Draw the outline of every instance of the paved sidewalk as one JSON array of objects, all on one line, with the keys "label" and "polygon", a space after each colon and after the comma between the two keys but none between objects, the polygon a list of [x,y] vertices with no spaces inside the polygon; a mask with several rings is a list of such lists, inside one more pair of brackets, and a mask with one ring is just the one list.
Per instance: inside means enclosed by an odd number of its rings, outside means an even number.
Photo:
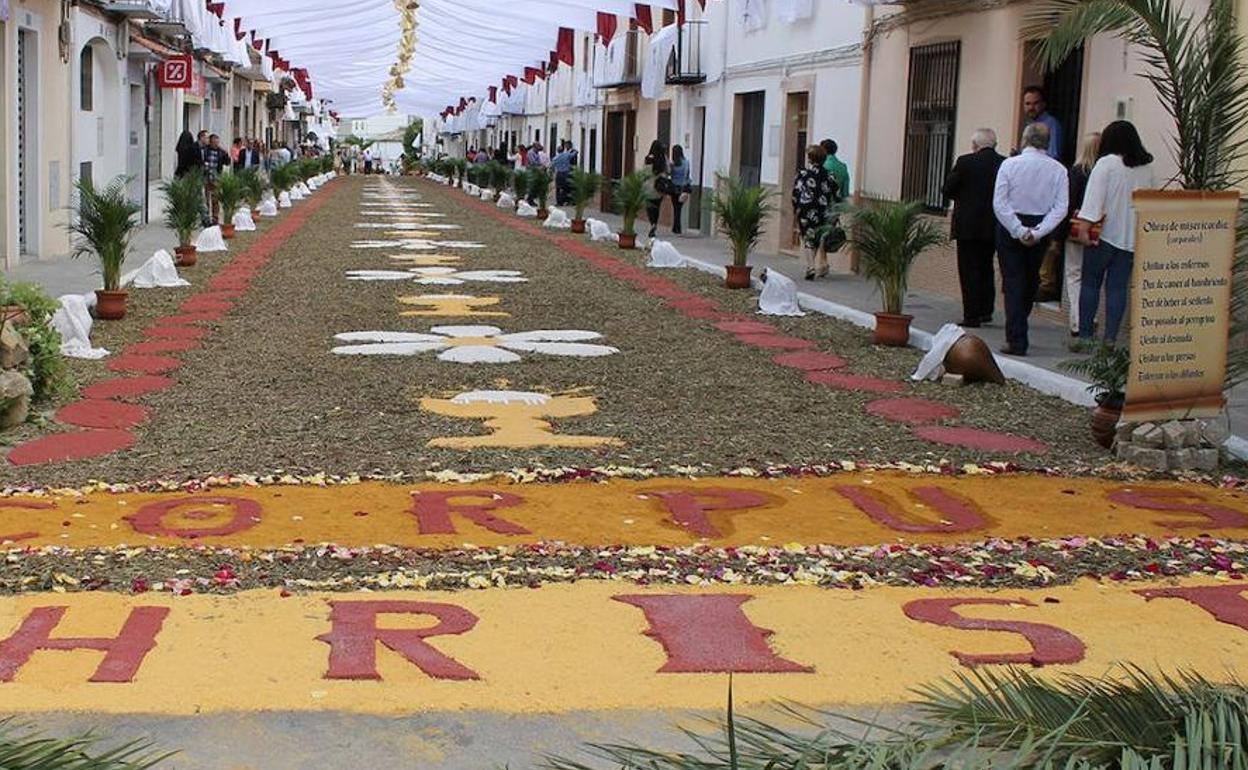
[{"label": "paved sidewalk", "polygon": [[[801,292],[867,313],[873,313],[880,308],[880,299],[874,286],[858,275],[847,273],[834,273],[826,279],[805,281],[802,260],[788,255],[756,252],[751,258],[756,276],[761,268],[777,271],[793,279]],[[1077,357],[1067,349],[1070,341],[1068,326],[1051,318],[1055,313],[1033,313],[1030,325],[1031,348],[1026,358],[1018,359],[1032,365],[1081,379],[1060,369],[1060,363]],[[905,311],[914,316],[914,329],[935,334],[945,323],[957,323],[961,318],[961,299],[930,292],[911,290],[907,296]],[[722,238],[693,234],[675,236],[661,226],[657,238],[671,241],[683,256],[714,264],[728,264],[731,260],[730,248]],[[1228,411],[1232,434],[1248,437],[1248,384],[1231,390]],[[1004,344],[1004,312],[998,295],[998,308],[993,324],[972,331],[987,342],[994,352]],[[617,232],[623,224],[620,217],[594,210],[586,215],[605,221]],[[638,231],[644,234],[646,225],[644,218],[638,222]],[[949,270],[956,271],[956,266],[950,263]],[[950,282],[956,286],[956,275]]]},{"label": "paved sidewalk", "polygon": [[[77,259],[66,257],[52,260],[25,262],[5,272],[6,281],[38,283],[52,298],[68,294],[84,294],[102,287],[98,263],[94,258],[85,256]],[[171,251],[177,244],[177,236],[158,221],[154,220],[139,229],[133,238],[122,273],[138,268],[160,249]]]}]

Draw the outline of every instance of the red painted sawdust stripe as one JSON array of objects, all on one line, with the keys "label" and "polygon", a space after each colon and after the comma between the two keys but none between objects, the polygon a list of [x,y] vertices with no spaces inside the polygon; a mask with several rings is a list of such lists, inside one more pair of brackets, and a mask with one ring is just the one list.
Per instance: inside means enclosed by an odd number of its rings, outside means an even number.
[{"label": "red painted sawdust stripe", "polygon": [[[610,256],[601,248],[567,235],[553,233],[533,222],[520,220],[497,208],[469,198],[468,204],[518,230],[550,242],[612,276],[628,283],[648,294],[664,299],[668,306],[691,319],[717,321],[715,327],[747,345],[764,349],[797,351],[812,355],[828,355],[835,366],[825,366],[802,360],[800,365],[772,359],[779,365],[807,372],[805,379],[810,383],[842,390],[881,394],[902,393],[909,387],[905,382],[834,371],[845,366],[845,361],[834,355],[815,353],[812,341],[783,334],[772,325],[755,319],[725,313],[714,300],[692,292],[661,276]],[[916,436],[937,444],[988,452],[1044,454],[1049,449],[1041,442],[1009,434],[952,426],[924,425],[913,430]],[[867,411],[884,419],[921,424],[935,419],[904,419],[907,408],[876,406],[883,414]],[[927,400],[923,413],[936,411],[956,417],[960,411],[951,405]]]},{"label": "red painted sawdust stripe", "polygon": [[161,318],[144,332],[147,341],[129,346],[107,366],[111,371],[141,375],[104,381],[84,390],[85,399],[65,406],[57,414],[58,421],[84,429],[49,435],[17,446],[7,456],[11,464],[24,466],[89,459],[129,449],[137,440],[132,430],[148,418],[149,410],[143,406],[121,403],[117,399],[131,398],[171,387],[175,380],[156,376],[173,372],[181,366],[182,360],[157,353],[185,351],[198,346],[198,341],[211,333],[209,329],[190,325],[196,323],[220,321],[236,304],[232,301],[246,292],[254,278],[277,250],[319,209],[330,196],[318,195],[294,210],[230,261],[199,291],[184,302],[178,315]]}]

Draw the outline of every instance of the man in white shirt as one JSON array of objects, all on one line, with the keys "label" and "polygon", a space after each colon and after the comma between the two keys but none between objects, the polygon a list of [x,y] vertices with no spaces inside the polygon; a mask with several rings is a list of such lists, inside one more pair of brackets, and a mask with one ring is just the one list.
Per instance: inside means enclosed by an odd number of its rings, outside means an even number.
[{"label": "man in white shirt", "polygon": [[993,207],[998,226],[997,245],[1005,302],[1007,343],[1000,352],[1010,355],[1025,356],[1028,349],[1028,319],[1039,288],[1041,267],[1052,233],[1068,214],[1068,177],[1065,167],[1046,153],[1051,139],[1049,127],[1042,123],[1032,123],[1025,128],[1022,139],[1023,148],[1020,154],[1004,161],[998,173],[994,190]]}]

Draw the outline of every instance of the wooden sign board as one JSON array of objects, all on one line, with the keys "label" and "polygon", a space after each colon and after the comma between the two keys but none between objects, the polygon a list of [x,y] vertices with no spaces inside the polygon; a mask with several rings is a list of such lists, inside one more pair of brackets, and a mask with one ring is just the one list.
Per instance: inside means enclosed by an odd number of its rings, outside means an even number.
[{"label": "wooden sign board", "polygon": [[1125,418],[1134,422],[1217,416],[1223,410],[1232,276],[1239,194],[1234,191],[1151,191],[1135,191],[1133,198],[1137,219],[1134,270],[1130,299],[1131,335],[1131,364],[1126,390]]}]

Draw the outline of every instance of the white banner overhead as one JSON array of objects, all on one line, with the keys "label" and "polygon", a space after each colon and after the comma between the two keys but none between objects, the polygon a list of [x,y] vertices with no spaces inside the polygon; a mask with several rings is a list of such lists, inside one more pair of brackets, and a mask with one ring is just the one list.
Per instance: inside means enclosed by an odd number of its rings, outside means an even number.
[{"label": "white banner overhead", "polygon": [[[485,98],[488,87],[498,85],[506,75],[522,76],[526,67],[538,67],[549,60],[561,27],[594,32],[599,11],[632,17],[636,5],[630,0],[525,0],[521,3],[500,3],[495,0],[421,0],[416,11],[415,43],[408,70],[402,77],[404,87],[393,94],[399,112],[427,114],[459,102],[460,97]],[[341,114],[371,114],[380,111],[382,90],[400,53],[400,11],[394,0],[227,0],[225,25],[202,9],[203,0],[174,0],[182,9],[189,30],[203,38],[214,33],[213,27],[228,28],[226,37],[233,41],[233,16],[241,17],[243,29],[253,30],[296,67],[308,68],[318,98],[330,99],[330,108]],[[651,0],[650,6],[675,11],[679,0]]]}]

